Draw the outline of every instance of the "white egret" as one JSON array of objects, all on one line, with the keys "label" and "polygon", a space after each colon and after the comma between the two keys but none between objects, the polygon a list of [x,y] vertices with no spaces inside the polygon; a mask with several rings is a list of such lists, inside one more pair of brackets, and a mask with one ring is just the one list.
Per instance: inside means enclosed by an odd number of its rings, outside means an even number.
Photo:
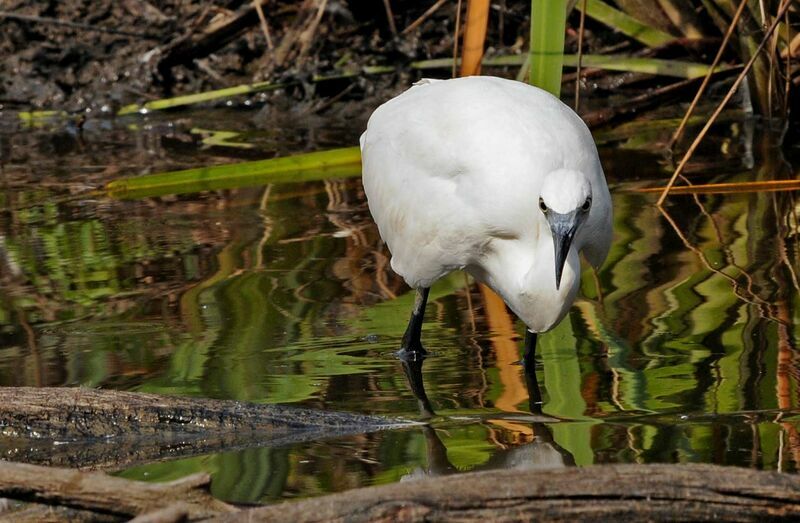
[{"label": "white egret", "polygon": [[611,199],[592,136],[583,121],[556,97],[534,86],[501,78],[473,76],[449,80],[423,80],[375,110],[361,139],[363,183],[371,213],[392,255],[391,266],[417,293],[414,308],[401,344],[401,354],[414,357],[426,354],[420,340],[423,314],[431,284],[453,270],[462,269],[497,292],[527,327],[523,363],[532,370],[537,334],[553,328],[568,312],[579,288],[580,252],[596,268],[605,260],[611,241]]}]

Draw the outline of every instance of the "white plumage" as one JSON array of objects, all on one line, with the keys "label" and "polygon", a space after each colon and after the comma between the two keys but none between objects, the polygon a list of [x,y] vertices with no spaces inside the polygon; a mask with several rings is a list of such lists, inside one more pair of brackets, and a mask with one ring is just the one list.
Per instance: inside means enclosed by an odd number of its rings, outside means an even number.
[{"label": "white plumage", "polygon": [[[490,77],[467,77],[450,80],[424,80],[379,107],[372,115],[361,139],[363,182],[371,212],[392,255],[391,267],[416,289],[426,289],[451,270],[463,269],[495,290],[534,333],[549,330],[565,316],[579,288],[580,252],[596,267],[606,258],[611,239],[611,200],[593,139],[583,121],[557,98],[542,90],[519,82]],[[557,267],[556,250],[563,248],[563,274]],[[554,237],[570,236],[572,240],[556,244]]]}]

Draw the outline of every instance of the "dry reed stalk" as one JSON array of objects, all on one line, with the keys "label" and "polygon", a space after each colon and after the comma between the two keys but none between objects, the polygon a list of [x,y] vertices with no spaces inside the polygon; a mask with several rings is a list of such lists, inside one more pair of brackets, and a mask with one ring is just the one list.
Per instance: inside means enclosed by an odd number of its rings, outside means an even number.
[{"label": "dry reed stalk", "polygon": [[[769,192],[794,191],[800,190],[800,180],[794,179],[792,180],[778,180],[743,182],[731,182],[708,184],[701,184],[673,187],[670,191],[674,194],[713,194],[736,193]],[[666,187],[653,187],[634,189],[631,192],[648,193],[663,192]]]},{"label": "dry reed stalk", "polygon": [[455,28],[453,51],[453,59],[451,77],[454,78],[456,77],[458,58],[458,46],[460,30],[461,21],[462,5],[462,0],[457,0],[457,6]]},{"label": "dry reed stalk", "polygon": [[466,27],[465,29],[460,76],[464,76],[479,75],[481,70],[481,62],[483,57],[485,40],[487,29],[490,4],[490,0],[468,0],[467,7]]},{"label": "dry reed stalk", "polygon": [[262,31],[265,37],[267,45],[267,49],[271,51],[273,49],[273,45],[269,29],[266,18],[262,9],[262,3],[267,0],[252,0],[252,4],[254,7],[258,15]]},{"label": "dry reed stalk", "polygon": [[727,30],[722,42],[709,70],[681,122],[671,139],[669,143],[668,147],[671,151],[680,138],[692,114],[709,83],[712,76],[723,55],[734,29],[738,23],[740,17],[748,0],[741,0],[741,1]]},{"label": "dry reed stalk", "polygon": [[316,32],[326,8],[328,0],[319,0],[317,11],[312,20],[310,25],[300,34],[299,41],[301,45],[300,50],[296,59],[299,60],[305,56],[310,49],[314,35]]},{"label": "dry reed stalk", "polygon": [[449,0],[439,0],[429,8],[419,17],[414,21],[399,34],[406,35],[411,32],[418,27]]},{"label": "dry reed stalk", "polygon": [[661,207],[681,172],[690,159],[702,140],[746,77],[756,60],[778,25],[781,19],[787,11],[793,0],[786,0],[781,6],[773,22],[768,29],[759,45],[756,49],[738,77],[716,109],[684,155],[656,204],[659,207]]},{"label": "dry reed stalk", "polygon": [[390,0],[383,0],[384,5],[389,26],[393,36],[396,37],[398,36],[397,30],[392,9],[390,4]]}]

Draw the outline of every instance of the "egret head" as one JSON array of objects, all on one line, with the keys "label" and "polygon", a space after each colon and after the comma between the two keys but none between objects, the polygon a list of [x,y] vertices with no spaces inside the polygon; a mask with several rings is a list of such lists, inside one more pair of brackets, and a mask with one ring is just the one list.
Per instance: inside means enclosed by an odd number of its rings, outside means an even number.
[{"label": "egret head", "polygon": [[578,230],[588,217],[592,204],[592,191],[588,178],[581,172],[571,170],[561,169],[552,172],[545,178],[538,203],[540,211],[548,223],[553,239],[555,259],[555,275],[556,289],[560,288],[562,273],[570,248]]}]

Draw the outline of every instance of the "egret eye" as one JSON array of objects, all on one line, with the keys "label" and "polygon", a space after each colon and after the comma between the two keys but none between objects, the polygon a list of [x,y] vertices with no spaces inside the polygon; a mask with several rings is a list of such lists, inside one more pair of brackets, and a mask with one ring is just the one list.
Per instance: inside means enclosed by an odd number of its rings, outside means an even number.
[{"label": "egret eye", "polygon": [[581,210],[585,212],[589,211],[591,206],[591,198],[587,198],[586,200],[581,207]]},{"label": "egret eye", "polygon": [[548,208],[544,202],[542,198],[540,198],[539,201],[539,207],[542,212],[545,213],[548,211]]}]

